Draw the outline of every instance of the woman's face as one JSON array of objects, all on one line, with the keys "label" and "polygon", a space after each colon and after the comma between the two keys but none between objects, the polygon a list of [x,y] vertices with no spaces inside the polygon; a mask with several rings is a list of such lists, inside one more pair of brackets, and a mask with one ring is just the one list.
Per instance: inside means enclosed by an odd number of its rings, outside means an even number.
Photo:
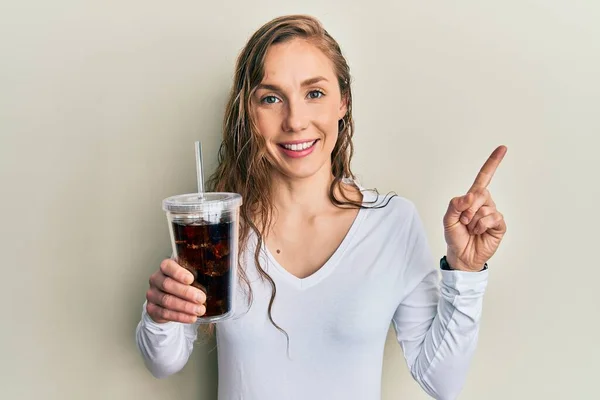
[{"label": "woman's face", "polygon": [[259,132],[265,138],[268,151],[277,171],[289,178],[307,178],[326,169],[331,174],[331,155],[338,136],[338,122],[347,112],[346,102],[342,99],[337,78],[331,61],[315,46],[306,40],[294,39],[287,42],[272,45],[267,52],[264,65],[265,74],[252,99],[252,107]]}]

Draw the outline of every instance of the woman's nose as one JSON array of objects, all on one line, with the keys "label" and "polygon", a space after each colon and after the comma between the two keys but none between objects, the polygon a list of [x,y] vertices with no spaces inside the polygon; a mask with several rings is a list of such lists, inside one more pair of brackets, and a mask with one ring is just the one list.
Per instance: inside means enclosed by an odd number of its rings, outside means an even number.
[{"label": "woman's nose", "polygon": [[289,132],[300,132],[308,127],[309,119],[307,113],[306,106],[303,102],[299,101],[288,101],[287,113],[283,122],[283,127],[284,131]]}]

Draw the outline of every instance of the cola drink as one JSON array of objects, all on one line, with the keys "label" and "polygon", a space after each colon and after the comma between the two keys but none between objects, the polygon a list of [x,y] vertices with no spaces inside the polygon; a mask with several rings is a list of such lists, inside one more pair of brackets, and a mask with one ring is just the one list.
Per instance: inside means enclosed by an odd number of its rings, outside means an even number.
[{"label": "cola drink", "polygon": [[197,320],[203,322],[217,322],[231,317],[233,313],[234,297],[237,285],[239,210],[242,200],[240,194],[232,193],[209,192],[200,194],[196,193],[170,197],[162,201],[167,215],[172,245],[173,257],[177,263],[191,272],[195,277],[191,285],[203,291],[206,295],[206,313]]},{"label": "cola drink", "polygon": [[176,262],[194,274],[194,281],[192,285],[203,291],[207,296],[205,317],[212,317],[229,313],[232,305],[231,280],[230,270],[236,267],[232,254],[231,244],[237,241],[232,240],[234,233],[233,223],[227,222],[212,224],[207,223],[187,224],[173,222],[172,226],[177,255]]}]

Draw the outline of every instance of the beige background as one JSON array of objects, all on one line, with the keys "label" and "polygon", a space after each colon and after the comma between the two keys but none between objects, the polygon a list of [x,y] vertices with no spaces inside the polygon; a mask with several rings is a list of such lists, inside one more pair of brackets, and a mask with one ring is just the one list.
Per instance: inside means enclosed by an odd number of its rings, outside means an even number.
[{"label": "beige background", "polygon": [[[466,191],[482,163],[497,144],[507,144],[509,151],[490,188],[508,223],[510,232],[493,260],[479,344],[461,399],[590,399],[597,396],[600,350],[598,233],[600,101],[600,4],[595,1],[467,1],[463,2],[383,1],[354,2],[304,1],[302,7],[291,2],[113,1],[5,1],[0,7],[0,173],[1,181],[2,327],[0,331],[0,398],[5,399],[216,399],[216,353],[199,346],[184,371],[166,380],[156,380],[145,370],[133,340],[149,275],[170,251],[166,221],[159,203],[166,196],[194,190],[193,140],[203,140],[208,170],[214,169],[220,122],[236,56],[250,34],[270,17],[302,11],[319,17],[341,44],[353,70],[357,129],[354,167],[364,185],[397,192],[417,203],[428,230],[435,255],[445,251],[440,221],[449,199]],[[408,374],[399,347],[390,335],[385,357],[383,391],[385,399],[427,399]]]}]

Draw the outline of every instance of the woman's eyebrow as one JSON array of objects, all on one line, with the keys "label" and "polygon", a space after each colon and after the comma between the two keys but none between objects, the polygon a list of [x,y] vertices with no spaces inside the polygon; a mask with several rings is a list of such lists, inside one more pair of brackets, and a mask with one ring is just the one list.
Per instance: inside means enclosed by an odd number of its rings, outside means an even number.
[{"label": "woman's eyebrow", "polygon": [[[309,86],[322,81],[328,81],[325,77],[321,76],[316,76],[318,77],[309,78],[302,82],[301,86],[304,87]],[[281,89],[278,85],[266,83],[262,83],[258,85],[257,89],[262,89],[276,91],[281,91]]]}]

